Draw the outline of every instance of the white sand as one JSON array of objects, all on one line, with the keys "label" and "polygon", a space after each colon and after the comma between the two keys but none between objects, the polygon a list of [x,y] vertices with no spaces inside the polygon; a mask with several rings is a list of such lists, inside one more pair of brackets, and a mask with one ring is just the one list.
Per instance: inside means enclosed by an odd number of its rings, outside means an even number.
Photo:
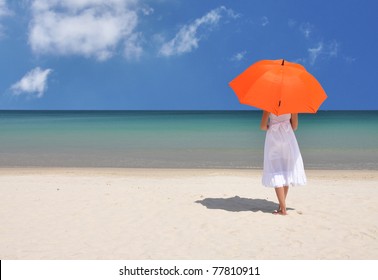
[{"label": "white sand", "polygon": [[288,198],[289,216],[278,216],[270,214],[277,206],[274,190],[261,187],[261,172],[248,170],[185,170],[131,169],[4,169],[0,170],[0,259],[378,259],[378,171],[307,171],[309,185],[290,189]]}]

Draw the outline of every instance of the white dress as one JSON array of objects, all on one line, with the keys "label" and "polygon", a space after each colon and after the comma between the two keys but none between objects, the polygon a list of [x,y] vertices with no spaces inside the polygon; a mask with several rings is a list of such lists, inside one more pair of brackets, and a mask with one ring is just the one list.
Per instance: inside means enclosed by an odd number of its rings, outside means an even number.
[{"label": "white dress", "polygon": [[306,177],[302,158],[296,138],[290,122],[291,114],[286,114],[278,116],[270,113],[269,122],[269,128],[266,134],[264,153],[264,167],[262,181],[263,185],[267,187],[277,187],[301,185],[306,185]]}]

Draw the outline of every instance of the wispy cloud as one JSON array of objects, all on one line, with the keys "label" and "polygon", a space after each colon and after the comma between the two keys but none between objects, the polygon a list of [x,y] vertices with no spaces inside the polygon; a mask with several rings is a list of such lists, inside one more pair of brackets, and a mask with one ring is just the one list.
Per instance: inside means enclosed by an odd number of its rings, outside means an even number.
[{"label": "wispy cloud", "polygon": [[245,57],[245,56],[247,53],[246,51],[243,51],[239,52],[235,54],[231,57],[231,61],[238,62],[238,61],[242,61]]},{"label": "wispy cloud", "polygon": [[152,14],[154,13],[154,9],[152,7],[145,5],[140,8],[140,9],[144,15],[148,15],[147,16]]},{"label": "wispy cloud", "polygon": [[261,18],[261,26],[265,27],[266,26],[270,23],[268,17],[264,16],[262,17]]},{"label": "wispy cloud", "polygon": [[295,61],[313,66],[320,60],[327,60],[338,57],[340,49],[340,45],[338,41],[334,39],[334,40],[327,41],[318,38],[324,37],[319,35],[317,31],[316,26],[309,22],[304,22],[300,23],[293,19],[288,19],[288,26],[295,31],[300,33],[304,37],[305,41],[304,45],[307,45],[306,51],[307,55],[301,58],[296,59]]},{"label": "wispy cloud", "polygon": [[346,63],[350,64],[354,63],[357,59],[353,57],[348,56],[344,56],[343,58]]},{"label": "wispy cloud", "polygon": [[6,0],[0,0],[0,18],[9,14],[10,13],[9,9],[8,9],[6,4]]},{"label": "wispy cloud", "polygon": [[205,15],[200,18],[198,18],[191,23],[186,25],[182,26],[174,38],[167,42],[163,43],[159,51],[159,55],[167,57],[175,55],[179,55],[193,51],[195,49],[197,49],[202,38],[201,33],[205,31],[209,31],[218,24],[223,17],[233,18],[237,18],[239,16],[231,10],[223,6],[217,8],[212,10]]},{"label": "wispy cloud", "polygon": [[288,21],[288,25],[290,28],[294,28],[297,24],[297,22],[293,19],[289,19]]},{"label": "wispy cloud", "polygon": [[338,56],[339,48],[339,43],[335,41],[332,41],[328,43],[318,42],[316,46],[313,47],[308,49],[309,61],[310,65],[314,65],[318,59],[319,58],[327,59],[336,57]]},{"label": "wispy cloud", "polygon": [[309,57],[309,61],[311,65],[314,65],[317,59],[322,52],[323,50],[323,43],[321,42],[319,42],[317,46],[312,48],[309,48],[308,51]]},{"label": "wispy cloud", "polygon": [[307,22],[308,23],[302,23],[299,27],[300,32],[304,35],[305,38],[310,38],[311,35],[313,31],[314,27],[313,25]]},{"label": "wispy cloud", "polygon": [[6,4],[6,0],[0,0],[0,39],[4,34],[4,28],[2,24],[1,23],[2,18],[8,16],[12,14],[10,10],[8,8]]},{"label": "wispy cloud", "polygon": [[333,41],[329,43],[327,47],[327,55],[331,57],[336,57],[338,56],[339,48],[339,43],[337,41]]},{"label": "wispy cloud", "polygon": [[[134,55],[139,56],[141,47],[138,41],[138,37],[135,31],[138,23],[138,8],[139,0],[32,0],[32,19],[29,32],[29,42],[33,52],[40,54],[63,55],[79,55],[87,57],[94,57],[99,60],[105,60],[111,57],[119,46],[123,43],[126,48],[127,57]],[[154,11],[143,5],[142,12],[148,15]]]},{"label": "wispy cloud", "polygon": [[36,67],[30,71],[16,83],[10,88],[13,95],[17,95],[26,94],[29,96],[40,98],[44,95],[44,93],[47,88],[47,79],[49,75],[52,71],[52,69],[46,69],[44,70],[38,67]]},{"label": "wispy cloud", "polygon": [[308,22],[299,23],[295,20],[293,19],[289,19],[288,22],[288,26],[292,29],[299,31],[306,39],[309,39],[313,33],[315,28],[316,27],[312,24]]},{"label": "wispy cloud", "polygon": [[137,60],[142,56],[143,50],[143,49],[141,45],[142,39],[140,39],[142,35],[141,34],[133,33],[125,42],[124,55],[126,59],[131,60]]}]

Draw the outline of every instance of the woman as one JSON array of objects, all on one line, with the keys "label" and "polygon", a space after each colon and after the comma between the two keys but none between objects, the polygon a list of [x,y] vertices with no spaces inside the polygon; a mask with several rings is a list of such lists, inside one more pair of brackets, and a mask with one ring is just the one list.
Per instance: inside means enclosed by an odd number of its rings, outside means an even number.
[{"label": "woman", "polygon": [[267,187],[274,187],[279,203],[279,208],[273,214],[287,215],[286,206],[286,198],[289,190],[289,186],[302,185],[306,185],[306,177],[304,169],[303,162],[297,141],[294,132],[298,126],[298,114],[285,114],[277,116],[266,111],[264,111],[262,117],[260,128],[267,131],[266,136],[264,150],[264,165],[262,181],[263,185]]}]

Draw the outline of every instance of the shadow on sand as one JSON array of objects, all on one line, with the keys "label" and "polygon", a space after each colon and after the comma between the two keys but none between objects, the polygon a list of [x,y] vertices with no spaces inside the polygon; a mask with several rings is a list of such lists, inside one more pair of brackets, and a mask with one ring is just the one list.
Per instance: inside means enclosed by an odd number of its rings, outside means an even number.
[{"label": "shadow on sand", "polygon": [[[201,204],[209,209],[219,209],[233,212],[248,211],[258,212],[260,211],[264,213],[271,213],[278,208],[279,204],[265,199],[260,199],[242,198],[238,196],[228,198],[206,198],[195,202]],[[296,210],[291,208],[287,208],[287,210]]]}]

